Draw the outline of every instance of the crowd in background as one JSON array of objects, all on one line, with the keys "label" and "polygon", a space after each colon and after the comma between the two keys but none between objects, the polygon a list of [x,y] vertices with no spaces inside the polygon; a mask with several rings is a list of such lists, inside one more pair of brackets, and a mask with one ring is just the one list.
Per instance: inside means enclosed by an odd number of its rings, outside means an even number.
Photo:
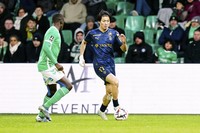
[{"label": "crowd in background", "polygon": [[[54,14],[59,13],[63,15],[65,23],[64,26],[64,30],[72,30],[73,42],[67,45],[61,32],[62,41],[61,45],[61,49],[58,60],[61,63],[78,63],[80,45],[85,36],[90,30],[98,27],[97,16],[102,9],[110,12],[113,16],[117,14],[115,10],[109,8],[104,0],[0,0],[0,62],[7,63],[34,63],[38,61],[39,56],[43,41],[43,37],[45,33],[51,25],[49,18]],[[150,15],[157,15],[157,29],[162,31],[158,41],[160,47],[155,50],[153,50],[152,46],[145,41],[145,34],[141,31],[137,31],[133,36],[133,44],[129,45],[128,53],[123,54],[119,47],[113,47],[114,51],[114,58],[122,57],[125,59],[124,63],[178,63],[180,58],[183,58],[185,63],[200,63],[200,0],[126,0],[134,5],[133,10],[127,15],[134,16],[142,16],[146,17]],[[110,23],[110,28],[117,30],[121,34],[125,34],[125,29],[119,27],[116,23],[116,18],[111,16]],[[93,56],[89,46],[87,47],[84,55],[86,63],[92,63]]]}]

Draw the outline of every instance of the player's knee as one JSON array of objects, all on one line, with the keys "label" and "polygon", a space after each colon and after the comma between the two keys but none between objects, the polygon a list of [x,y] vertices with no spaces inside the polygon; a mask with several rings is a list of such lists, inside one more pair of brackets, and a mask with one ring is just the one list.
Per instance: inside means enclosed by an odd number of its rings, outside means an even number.
[{"label": "player's knee", "polygon": [[66,88],[70,91],[72,88],[72,84],[70,83],[65,83],[60,81],[56,82],[61,86],[59,87],[65,87]]},{"label": "player's knee", "polygon": [[116,79],[113,83],[113,85],[118,87],[119,85],[119,81],[117,80]]},{"label": "player's knee", "polygon": [[106,98],[108,99],[106,100],[111,100],[112,98],[112,93],[109,94],[108,93]]},{"label": "player's knee", "polygon": [[68,88],[69,92],[73,87],[72,84],[69,84],[67,88]]}]

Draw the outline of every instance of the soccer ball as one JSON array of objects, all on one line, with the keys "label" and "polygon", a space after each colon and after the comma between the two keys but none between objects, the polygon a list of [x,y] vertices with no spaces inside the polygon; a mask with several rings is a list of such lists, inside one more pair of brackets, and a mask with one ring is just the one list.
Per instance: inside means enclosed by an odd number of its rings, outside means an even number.
[{"label": "soccer ball", "polygon": [[126,120],[128,118],[128,114],[127,110],[126,110],[123,108],[119,108],[115,111],[114,116],[114,118],[117,120]]}]

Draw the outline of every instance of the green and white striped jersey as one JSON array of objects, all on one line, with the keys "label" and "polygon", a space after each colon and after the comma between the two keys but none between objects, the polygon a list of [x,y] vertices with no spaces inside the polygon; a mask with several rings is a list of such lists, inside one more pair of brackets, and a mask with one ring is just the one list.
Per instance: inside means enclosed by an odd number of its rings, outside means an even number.
[{"label": "green and white striped jersey", "polygon": [[176,52],[172,51],[167,51],[163,48],[162,47],[158,48],[158,49],[156,53],[156,55],[158,58],[159,63],[177,63],[177,61],[178,61]]}]

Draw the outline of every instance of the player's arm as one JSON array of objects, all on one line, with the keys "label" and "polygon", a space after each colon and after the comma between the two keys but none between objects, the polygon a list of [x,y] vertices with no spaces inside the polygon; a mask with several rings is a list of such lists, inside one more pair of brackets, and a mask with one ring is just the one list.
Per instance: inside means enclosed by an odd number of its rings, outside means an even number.
[{"label": "player's arm", "polygon": [[120,47],[123,52],[125,52],[129,49],[128,48],[126,41],[126,38],[124,34],[120,34],[119,37],[122,43],[122,45]]},{"label": "player's arm", "polygon": [[54,57],[50,47],[51,47],[52,44],[50,44],[52,43],[47,40],[45,40],[43,46],[44,51],[49,59],[51,60],[53,64],[57,64],[58,63],[56,58]]},{"label": "player's arm", "polygon": [[82,66],[86,65],[85,64],[84,55],[83,57],[86,46],[87,42],[84,40],[83,40],[80,47],[80,53],[79,60],[79,64]]},{"label": "player's arm", "polygon": [[56,68],[60,71],[63,71],[64,67],[63,69],[63,66],[58,63],[56,58],[54,57],[51,48],[50,50],[51,45],[52,45],[50,41],[46,40],[45,39],[43,46],[44,44],[43,48],[44,46],[44,51],[49,59],[51,60],[54,65],[55,63]]}]

